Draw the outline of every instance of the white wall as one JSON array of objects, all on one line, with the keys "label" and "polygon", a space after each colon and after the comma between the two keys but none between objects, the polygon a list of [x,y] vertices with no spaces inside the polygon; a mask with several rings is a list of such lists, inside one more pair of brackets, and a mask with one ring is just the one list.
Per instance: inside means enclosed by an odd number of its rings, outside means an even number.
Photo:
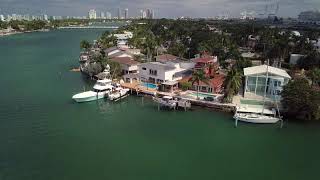
[{"label": "white wall", "polygon": [[[155,63],[148,63],[140,64],[139,67],[139,74],[140,78],[144,78],[148,81],[149,77],[162,80],[163,81],[175,81],[180,80],[183,78],[182,76],[178,77],[173,77],[173,75],[179,72],[184,71],[188,69],[192,69],[194,67],[194,63],[181,63],[167,62],[166,65],[168,65],[170,67],[174,67],[174,69],[167,69],[163,64]],[[155,70],[157,70],[157,76],[154,76],[149,73],[150,71],[150,69]],[[145,66],[146,70],[141,69]]]},{"label": "white wall", "polygon": [[[147,81],[149,78],[149,77],[162,80],[165,81],[165,71],[163,66],[155,64],[149,63],[143,63],[145,64],[140,64],[139,67],[139,74],[140,78],[145,78]],[[152,75],[148,72],[150,72],[150,69],[155,70],[157,70],[157,76]],[[143,68],[146,68],[146,70],[143,70]]]},{"label": "white wall", "polygon": [[181,68],[186,69],[193,69],[195,65],[195,63],[191,62],[181,62],[180,65]]}]

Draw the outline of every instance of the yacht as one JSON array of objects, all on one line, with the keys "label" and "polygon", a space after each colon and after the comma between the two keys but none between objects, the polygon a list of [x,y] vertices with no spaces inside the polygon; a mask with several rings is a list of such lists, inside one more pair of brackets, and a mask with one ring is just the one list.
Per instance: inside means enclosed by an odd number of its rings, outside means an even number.
[{"label": "yacht", "polygon": [[71,98],[78,102],[78,103],[83,102],[96,101],[94,100],[102,99],[108,96],[112,90],[113,89],[112,82],[110,79],[106,79],[102,80],[98,80],[94,86],[92,91],[83,92],[75,95]]}]

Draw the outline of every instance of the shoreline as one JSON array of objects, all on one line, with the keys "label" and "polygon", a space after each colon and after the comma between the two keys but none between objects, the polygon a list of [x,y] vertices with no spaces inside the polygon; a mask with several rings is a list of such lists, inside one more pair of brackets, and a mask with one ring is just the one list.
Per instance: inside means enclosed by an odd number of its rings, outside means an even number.
[{"label": "shoreline", "polygon": [[41,29],[37,30],[25,31],[17,31],[5,32],[1,32],[1,29],[0,32],[0,37],[11,36],[11,35],[22,34],[26,33],[41,32],[48,32],[51,30],[49,29]]}]

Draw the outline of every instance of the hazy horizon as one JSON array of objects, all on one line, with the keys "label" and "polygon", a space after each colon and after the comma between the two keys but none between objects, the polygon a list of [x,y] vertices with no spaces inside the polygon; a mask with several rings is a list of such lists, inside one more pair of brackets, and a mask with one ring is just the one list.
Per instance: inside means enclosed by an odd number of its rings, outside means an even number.
[{"label": "hazy horizon", "polygon": [[320,0],[307,0],[303,1],[295,0],[198,0],[200,1],[192,0],[179,1],[167,0],[99,0],[21,0],[0,0],[0,14],[9,14],[13,13],[28,14],[42,14],[68,16],[86,16],[88,11],[91,9],[95,9],[98,11],[108,11],[112,13],[112,16],[116,16],[118,7],[122,9],[128,8],[130,17],[139,15],[139,10],[149,8],[155,11],[156,18],[172,18],[184,16],[193,17],[211,17],[228,14],[231,17],[239,17],[241,12],[246,11],[250,12],[254,11],[258,14],[266,12],[266,5],[268,5],[268,12],[274,12],[277,8],[277,4],[279,4],[279,10],[277,15],[283,17],[296,17],[301,11],[314,10],[318,10],[320,6]]}]

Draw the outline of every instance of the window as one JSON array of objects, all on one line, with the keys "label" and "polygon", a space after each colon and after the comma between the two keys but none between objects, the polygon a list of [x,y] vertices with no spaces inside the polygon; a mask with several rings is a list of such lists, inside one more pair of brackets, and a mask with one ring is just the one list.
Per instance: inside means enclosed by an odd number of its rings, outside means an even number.
[{"label": "window", "polygon": [[149,72],[150,75],[157,76],[157,70],[154,70],[150,69]]},{"label": "window", "polygon": [[207,87],[206,86],[202,86],[201,89],[201,91],[207,91]]},{"label": "window", "polygon": [[146,70],[146,68],[144,67],[142,67],[142,70]]},{"label": "window", "polygon": [[281,87],[281,81],[274,81],[274,87]]}]

